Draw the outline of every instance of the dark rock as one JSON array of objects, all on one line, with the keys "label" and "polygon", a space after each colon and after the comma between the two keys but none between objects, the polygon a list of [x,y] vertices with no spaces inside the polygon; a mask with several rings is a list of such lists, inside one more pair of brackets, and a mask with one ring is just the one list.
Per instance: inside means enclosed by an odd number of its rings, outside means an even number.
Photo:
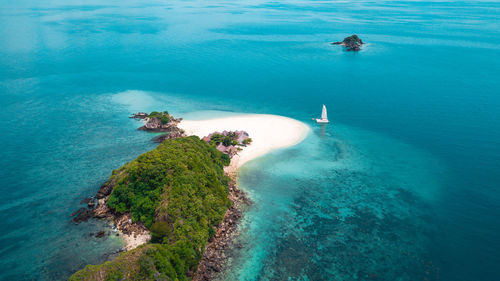
[{"label": "dark rock", "polygon": [[168,139],[173,139],[185,136],[185,134],[183,130],[178,128],[179,127],[172,127],[170,131],[166,134],[158,136],[153,138],[153,141],[156,142],[160,143]]},{"label": "dark rock", "polygon": [[102,204],[99,204],[93,211],[93,216],[96,218],[100,218],[113,217],[113,214],[111,210],[107,205],[105,202],[106,199],[103,199],[101,200]]},{"label": "dark rock", "polygon": [[74,212],[70,215],[72,217],[86,210],[86,209],[82,207],[83,208],[81,208]]},{"label": "dark rock", "polygon": [[364,44],[364,42],[355,34],[345,38],[344,39],[342,42],[334,42],[331,44],[338,45],[342,45],[346,47],[347,51],[359,51],[362,44]]},{"label": "dark rock", "polygon": [[115,182],[111,181],[112,182],[107,182],[102,185],[99,190],[96,196],[97,199],[101,199],[110,195],[112,191],[115,184]]},{"label": "dark rock", "polygon": [[92,201],[93,201],[93,198],[92,197],[88,197],[80,201],[80,204],[87,204]]},{"label": "dark rock", "polygon": [[105,231],[100,231],[94,236],[97,238],[101,238],[105,236]]},{"label": "dark rock", "polygon": [[143,119],[149,116],[148,115],[148,114],[144,112],[137,112],[139,113],[132,114],[129,118],[139,119]]},{"label": "dark rock", "polygon": [[89,209],[93,209],[94,208],[96,204],[95,199],[94,197],[88,197],[86,198],[81,201],[80,200],[80,204],[87,204],[87,205]]},{"label": "dark rock", "polygon": [[154,118],[147,117],[146,119],[145,117],[146,123],[147,124],[137,129],[139,130],[155,132],[170,132],[177,128],[178,123],[182,120],[182,118],[176,119],[170,116],[170,120],[166,124],[161,118],[157,117],[152,117]]},{"label": "dark rock", "polygon": [[91,211],[83,207],[79,209],[71,214],[71,217],[73,217],[72,221],[77,224],[83,221],[88,221],[88,219],[92,217],[92,213]]}]

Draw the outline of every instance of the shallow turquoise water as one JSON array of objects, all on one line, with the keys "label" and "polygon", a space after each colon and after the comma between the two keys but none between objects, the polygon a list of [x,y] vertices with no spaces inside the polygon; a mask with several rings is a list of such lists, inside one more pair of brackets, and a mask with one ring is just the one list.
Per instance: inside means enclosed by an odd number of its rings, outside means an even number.
[{"label": "shallow turquoise water", "polygon": [[419,149],[375,133],[337,124],[334,130],[326,129],[323,135],[320,127],[300,145],[290,150],[278,152],[253,162],[243,169],[240,184],[250,193],[255,205],[250,207],[241,228],[242,235],[238,241],[244,248],[231,252],[231,270],[220,277],[226,280],[252,280],[257,276],[265,280],[283,280],[289,278],[303,280],[351,280],[362,279],[401,280],[434,279],[439,272],[426,249],[430,242],[430,235],[434,232],[432,214],[428,209],[439,197],[443,186],[440,176],[443,172],[439,160]]},{"label": "shallow turquoise water", "polygon": [[[154,147],[149,134],[135,130],[140,124],[127,118],[130,112],[167,109],[176,115],[199,118],[234,112],[276,113],[307,122],[318,114],[324,102],[334,123],[324,127],[309,123],[313,130],[305,141],[294,148],[278,151],[249,163],[241,170],[240,184],[254,199],[241,226],[240,247],[229,253],[231,267],[218,277],[230,280],[377,280],[498,280],[500,215],[500,118],[499,78],[500,60],[499,3],[486,1],[351,1],[293,1],[281,2],[251,1],[173,1],[166,3],[159,1],[55,1],[46,3],[0,1],[0,152],[0,191],[3,197],[0,206],[0,280],[62,280],[85,264],[105,261],[122,244],[114,235],[101,241],[88,235],[104,227],[100,221],[75,226],[69,223],[69,214],[80,206],[80,200],[96,191],[114,169]],[[357,32],[367,44],[360,53],[349,53],[327,43]]]}]

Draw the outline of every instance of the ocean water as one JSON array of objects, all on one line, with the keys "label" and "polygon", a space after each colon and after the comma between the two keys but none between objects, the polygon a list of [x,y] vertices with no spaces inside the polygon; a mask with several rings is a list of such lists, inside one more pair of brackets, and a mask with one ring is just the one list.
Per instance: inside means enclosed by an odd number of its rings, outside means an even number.
[{"label": "ocean water", "polygon": [[[76,226],[69,222],[71,214],[85,197],[94,194],[114,169],[154,147],[151,134],[135,130],[141,124],[126,117],[134,111],[168,110],[175,115],[197,119],[242,112],[286,115],[310,124],[312,131],[305,141],[295,147],[279,150],[248,163],[241,170],[239,184],[253,200],[242,221],[237,246],[226,253],[230,266],[216,277],[221,280],[500,280],[500,85],[500,2],[492,1],[110,1],[0,1],[0,223],[0,280],[63,280],[86,264],[104,262],[123,244],[114,234],[100,240],[90,234],[109,227],[103,221],[90,221]],[[356,32],[367,44],[357,54],[329,44]],[[323,102],[328,108],[332,124],[320,126],[309,121],[319,115]]]}]

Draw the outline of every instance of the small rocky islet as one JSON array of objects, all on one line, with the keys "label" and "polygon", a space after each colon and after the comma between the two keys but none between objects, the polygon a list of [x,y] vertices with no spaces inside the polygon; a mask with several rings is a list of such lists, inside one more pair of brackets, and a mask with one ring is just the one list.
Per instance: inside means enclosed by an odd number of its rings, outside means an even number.
[{"label": "small rocky islet", "polygon": [[166,111],[160,112],[154,111],[148,114],[144,112],[141,112],[133,114],[129,117],[139,120],[143,120],[145,123],[144,125],[138,128],[138,130],[146,131],[151,132],[165,132],[165,134],[159,136],[152,139],[156,142],[161,142],[167,139],[171,139],[186,136],[184,131],[177,126],[182,120],[182,118],[175,118]]},{"label": "small rocky islet", "polygon": [[[246,131],[231,131],[215,132],[201,139],[194,136],[186,136],[185,132],[177,126],[182,119],[177,119],[165,112],[140,113],[134,114],[131,118],[140,119],[146,122],[139,130],[166,133],[154,140],[161,143],[158,147],[114,171],[109,179],[101,186],[96,195],[85,199],[79,203],[86,205],[71,214],[73,223],[78,224],[91,218],[111,220],[113,227],[126,237],[148,237],[143,242],[148,242],[136,248],[120,249],[121,255],[102,265],[89,265],[71,276],[69,280],[174,280],[209,280],[226,266],[225,251],[233,245],[233,239],[244,208],[251,203],[244,193],[237,188],[233,175],[226,175],[222,167],[229,165],[231,158],[253,141]],[[100,230],[94,237],[99,238],[109,235],[109,231]]]},{"label": "small rocky islet", "polygon": [[341,45],[345,47],[347,51],[359,51],[361,50],[361,46],[365,43],[355,34],[347,37],[342,41],[333,42],[332,45]]}]

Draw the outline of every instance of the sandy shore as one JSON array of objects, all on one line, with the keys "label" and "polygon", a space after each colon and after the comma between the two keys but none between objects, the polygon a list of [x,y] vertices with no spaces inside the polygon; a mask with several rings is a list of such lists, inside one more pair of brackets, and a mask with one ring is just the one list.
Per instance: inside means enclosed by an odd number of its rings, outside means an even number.
[{"label": "sandy shore", "polygon": [[216,131],[222,132],[224,130],[232,131],[237,130],[245,130],[253,140],[252,144],[246,147],[235,156],[233,158],[230,166],[227,170],[228,173],[233,173],[244,164],[249,161],[265,154],[275,149],[288,147],[298,144],[306,137],[310,130],[306,124],[291,118],[276,115],[258,114],[246,114],[212,119],[195,121],[191,120],[184,120],[177,126],[182,129],[189,135],[195,135],[201,138],[210,134]]}]

